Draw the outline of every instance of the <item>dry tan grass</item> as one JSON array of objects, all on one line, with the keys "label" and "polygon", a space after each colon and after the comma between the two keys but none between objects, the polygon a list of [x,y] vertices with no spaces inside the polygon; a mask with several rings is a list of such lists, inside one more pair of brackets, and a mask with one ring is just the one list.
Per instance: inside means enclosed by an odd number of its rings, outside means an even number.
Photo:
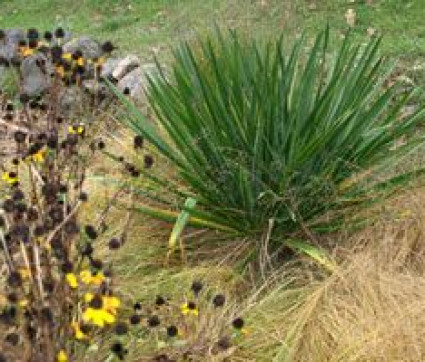
[{"label": "dry tan grass", "polygon": [[340,267],[330,276],[309,267],[299,269],[287,268],[281,275],[282,280],[291,281],[292,286],[278,286],[255,304],[248,313],[253,330],[235,360],[269,361],[274,360],[281,361],[425,361],[425,267],[424,258],[425,248],[423,195],[420,193],[400,200],[383,212],[383,222],[360,233],[345,242],[344,248],[334,249]]}]

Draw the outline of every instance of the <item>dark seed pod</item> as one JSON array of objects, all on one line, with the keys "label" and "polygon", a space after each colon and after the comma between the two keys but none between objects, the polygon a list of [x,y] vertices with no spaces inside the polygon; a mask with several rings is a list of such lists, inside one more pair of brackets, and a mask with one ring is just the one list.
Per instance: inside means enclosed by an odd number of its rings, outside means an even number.
[{"label": "dark seed pod", "polygon": [[123,322],[118,322],[115,326],[114,330],[117,335],[124,335],[128,332],[128,328],[127,323]]},{"label": "dark seed pod", "polygon": [[239,318],[234,319],[232,322],[232,324],[235,329],[239,329],[239,330],[243,328],[244,324],[244,320],[243,319],[239,317]]},{"label": "dark seed pod", "polygon": [[198,295],[203,288],[203,283],[199,281],[194,281],[192,284],[191,289],[195,295],[196,296]]},{"label": "dark seed pod", "polygon": [[97,238],[98,236],[96,229],[91,225],[86,225],[84,231],[85,229],[85,232],[88,237],[93,240]]},{"label": "dark seed pod", "polygon": [[[19,335],[16,333],[8,333],[5,338],[5,342],[13,346],[15,346],[19,343],[20,339]],[[1,358],[0,360],[1,362]]]},{"label": "dark seed pod", "polygon": [[13,271],[9,274],[9,275],[7,279],[7,283],[10,287],[15,288],[20,287],[22,284],[22,278],[19,272]]},{"label": "dark seed pod", "polygon": [[130,317],[130,323],[133,325],[139,324],[141,321],[141,317],[137,314],[135,314]]},{"label": "dark seed pod", "polygon": [[55,37],[59,39],[64,38],[65,36],[65,32],[63,28],[60,27],[55,30]]},{"label": "dark seed pod", "polygon": [[213,299],[213,305],[216,307],[222,307],[225,303],[226,299],[224,295],[222,294],[217,294]]},{"label": "dark seed pod", "polygon": [[178,332],[178,328],[176,326],[172,325],[172,326],[167,327],[167,334],[169,337],[173,337],[177,336]]},{"label": "dark seed pod", "polygon": [[148,322],[148,326],[152,328],[154,328],[160,325],[160,320],[158,316],[154,315],[150,317],[149,316]]}]

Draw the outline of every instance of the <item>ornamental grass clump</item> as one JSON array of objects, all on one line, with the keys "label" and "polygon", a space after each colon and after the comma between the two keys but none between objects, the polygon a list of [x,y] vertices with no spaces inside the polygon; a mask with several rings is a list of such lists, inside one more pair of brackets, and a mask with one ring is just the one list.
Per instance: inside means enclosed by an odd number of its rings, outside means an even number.
[{"label": "ornamental grass clump", "polygon": [[417,127],[424,124],[425,111],[422,105],[412,114],[404,115],[401,109],[411,100],[415,90],[402,88],[390,78],[391,68],[383,57],[378,55],[379,38],[369,40],[365,45],[354,44],[351,37],[347,36],[334,55],[329,52],[329,30],[319,34],[307,52],[305,40],[298,40],[289,48],[282,39],[268,42],[265,46],[241,38],[233,32],[199,40],[197,44],[184,44],[174,51],[174,62],[169,71],[158,65],[158,75],[149,78],[148,97],[162,131],[157,131],[124,97],[118,94],[129,110],[128,125],[151,142],[163,155],[174,163],[183,182],[175,191],[177,196],[192,197],[198,201],[196,209],[190,211],[198,224],[247,235],[253,235],[271,231],[272,236],[293,236],[301,232],[304,236],[314,232],[335,230],[351,221],[359,223],[364,220],[354,217],[361,209],[389,197],[395,189],[404,187],[424,170],[414,170],[409,164],[396,168],[424,139]]}]

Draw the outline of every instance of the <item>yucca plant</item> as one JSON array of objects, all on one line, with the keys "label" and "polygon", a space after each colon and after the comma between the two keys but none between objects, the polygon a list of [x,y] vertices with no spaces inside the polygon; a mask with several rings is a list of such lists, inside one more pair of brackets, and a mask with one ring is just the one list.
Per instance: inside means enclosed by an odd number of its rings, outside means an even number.
[{"label": "yucca plant", "polygon": [[[348,35],[334,55],[328,51],[329,31],[325,30],[319,34],[308,52],[302,37],[286,53],[283,38],[264,45],[242,39],[234,32],[201,39],[195,44],[184,44],[174,51],[174,62],[170,72],[158,65],[158,75],[149,78],[148,97],[160,127],[153,127],[126,98],[119,96],[128,109],[127,124],[138,133],[146,137],[178,170],[187,195],[197,200],[196,210],[189,211],[193,217],[208,224],[245,234],[257,234],[273,225],[274,235],[293,235],[298,231],[329,231],[347,223],[347,214],[384,199],[422,173],[421,168],[397,167],[409,153],[422,143],[423,137],[417,129],[424,122],[425,110],[420,106],[414,114],[402,117],[402,108],[412,97],[414,90],[401,89],[397,83],[390,85],[391,68],[385,59],[378,55],[379,38],[369,40],[365,45],[354,44]],[[403,145],[395,146],[401,138],[405,140]]]}]

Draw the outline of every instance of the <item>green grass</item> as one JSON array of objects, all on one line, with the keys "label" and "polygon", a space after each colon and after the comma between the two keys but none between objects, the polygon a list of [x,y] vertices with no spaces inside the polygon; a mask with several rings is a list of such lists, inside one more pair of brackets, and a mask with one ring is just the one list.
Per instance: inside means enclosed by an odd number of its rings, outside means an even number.
[{"label": "green grass", "polygon": [[133,51],[149,57],[148,51],[153,47],[173,45],[180,39],[193,37],[194,31],[202,31],[213,27],[215,23],[225,27],[237,28],[243,32],[254,34],[259,37],[274,35],[281,30],[293,34],[305,30],[310,34],[314,34],[328,22],[337,36],[344,33],[347,28],[344,15],[349,6],[354,8],[358,15],[358,21],[353,33],[361,36],[365,35],[367,28],[372,27],[385,36],[383,47],[385,53],[402,57],[409,60],[415,59],[425,63],[425,24],[422,10],[425,5],[425,0],[372,0],[373,5],[368,5],[365,0],[359,0],[352,4],[345,0],[295,0],[291,1],[265,0],[266,5],[261,5],[262,1],[258,0],[134,0],[125,1],[103,0],[62,1],[42,0],[30,2],[23,0],[1,0],[0,24],[4,27],[25,27],[34,26],[47,29],[59,25],[65,26],[75,33],[88,33],[100,38],[110,38],[119,44],[123,51]]}]

